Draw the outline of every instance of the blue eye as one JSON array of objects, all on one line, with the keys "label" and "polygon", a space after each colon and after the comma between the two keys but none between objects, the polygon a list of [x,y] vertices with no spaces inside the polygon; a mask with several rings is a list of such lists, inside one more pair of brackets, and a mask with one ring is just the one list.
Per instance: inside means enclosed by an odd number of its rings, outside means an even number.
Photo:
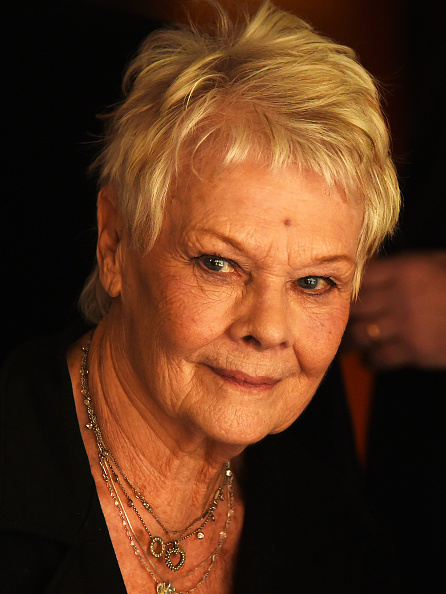
[{"label": "blue eye", "polygon": [[325,277],[313,276],[309,276],[307,277],[302,277],[296,281],[299,287],[308,291],[318,293],[322,293],[328,290],[334,286],[334,282],[329,278]]},{"label": "blue eye", "polygon": [[209,270],[214,272],[218,272],[227,273],[233,271],[233,266],[229,262],[229,261],[225,259],[218,256],[202,256],[201,259],[202,264]]}]

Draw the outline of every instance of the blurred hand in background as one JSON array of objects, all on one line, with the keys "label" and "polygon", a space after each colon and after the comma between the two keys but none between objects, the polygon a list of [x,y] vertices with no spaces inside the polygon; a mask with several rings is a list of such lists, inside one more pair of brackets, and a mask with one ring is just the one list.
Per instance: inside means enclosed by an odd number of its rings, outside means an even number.
[{"label": "blurred hand in background", "polygon": [[427,369],[446,369],[446,251],[436,251],[434,252],[408,252],[403,254],[376,259],[367,266],[358,300],[352,305],[351,316],[344,343],[345,349],[357,349],[363,354],[365,363],[375,369],[388,369],[406,366],[412,366]]}]

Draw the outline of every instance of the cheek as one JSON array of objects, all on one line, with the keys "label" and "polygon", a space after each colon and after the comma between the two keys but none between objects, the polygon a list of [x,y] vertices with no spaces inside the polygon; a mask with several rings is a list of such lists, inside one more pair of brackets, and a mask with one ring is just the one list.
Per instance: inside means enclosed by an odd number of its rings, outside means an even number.
[{"label": "cheek", "polygon": [[349,312],[349,304],[342,304],[335,308],[324,311],[313,312],[306,316],[306,320],[305,327],[300,329],[296,344],[298,351],[298,356],[301,362],[302,366],[306,366],[308,371],[313,371],[315,375],[324,374],[327,368],[330,364],[337,351],[347,323]]},{"label": "cheek", "polygon": [[153,309],[157,319],[155,323],[162,334],[162,340],[169,343],[169,347],[180,352],[184,355],[204,346],[223,334],[229,325],[230,313],[234,300],[234,296],[230,291],[222,290],[206,291],[196,283],[190,282],[177,276],[165,277],[163,284],[158,287]]}]

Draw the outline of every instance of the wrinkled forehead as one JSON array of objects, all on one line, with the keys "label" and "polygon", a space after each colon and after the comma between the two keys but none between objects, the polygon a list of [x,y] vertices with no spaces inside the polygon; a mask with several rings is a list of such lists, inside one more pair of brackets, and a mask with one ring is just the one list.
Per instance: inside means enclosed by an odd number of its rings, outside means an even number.
[{"label": "wrinkled forehead", "polygon": [[[222,157],[202,159],[199,171],[184,167],[183,176],[178,176],[177,184],[171,193],[167,204],[166,215],[170,222],[175,219],[175,228],[190,227],[193,218],[193,225],[201,225],[204,219],[212,222],[219,221],[223,224],[234,224],[241,229],[249,221],[260,218],[259,213],[265,214],[261,224],[267,227],[272,226],[280,220],[282,225],[291,230],[296,230],[296,223],[302,224],[308,216],[316,216],[328,226],[342,211],[347,219],[352,215],[356,223],[362,224],[364,213],[362,206],[352,199],[341,189],[334,185],[329,186],[321,175],[292,165],[280,168],[248,159],[241,163],[222,166]],[[200,213],[197,220],[196,212]]]}]

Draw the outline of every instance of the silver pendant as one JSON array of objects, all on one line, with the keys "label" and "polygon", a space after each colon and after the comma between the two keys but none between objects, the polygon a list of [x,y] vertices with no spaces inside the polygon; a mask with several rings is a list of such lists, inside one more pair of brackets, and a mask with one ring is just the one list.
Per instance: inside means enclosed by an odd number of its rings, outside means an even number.
[{"label": "silver pendant", "polygon": [[[165,554],[165,562],[168,568],[175,572],[179,570],[184,564],[186,558],[186,554],[184,550],[178,546],[178,541],[174,541],[165,546],[168,547]],[[175,554],[179,554],[180,558],[176,565],[171,561],[170,557]]]}]

